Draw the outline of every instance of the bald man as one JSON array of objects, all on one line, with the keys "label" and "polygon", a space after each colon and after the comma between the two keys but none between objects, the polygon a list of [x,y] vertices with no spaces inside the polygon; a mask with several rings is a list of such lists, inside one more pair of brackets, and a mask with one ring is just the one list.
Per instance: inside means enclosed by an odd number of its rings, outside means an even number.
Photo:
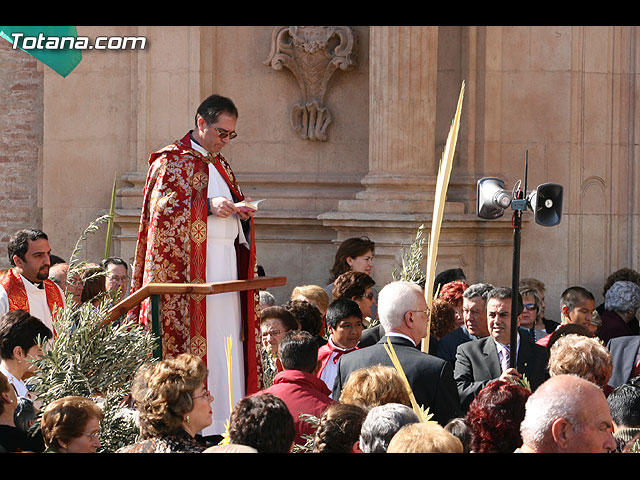
[{"label": "bald man", "polygon": [[616,450],[616,442],[613,436],[613,422],[607,400],[602,390],[593,383],[573,375],[557,375],[544,382],[527,400],[525,417],[521,425],[523,444],[516,452],[523,453],[607,453]]}]

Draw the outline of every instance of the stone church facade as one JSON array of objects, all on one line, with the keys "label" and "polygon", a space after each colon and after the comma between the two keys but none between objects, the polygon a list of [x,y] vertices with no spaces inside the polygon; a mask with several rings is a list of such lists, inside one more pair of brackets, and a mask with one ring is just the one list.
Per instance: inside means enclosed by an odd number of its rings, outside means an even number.
[{"label": "stone church facade", "polygon": [[[562,220],[558,226],[540,227],[529,212],[523,216],[520,275],[540,278],[547,286],[547,316],[559,319],[558,296],[569,285],[585,285],[601,300],[603,282],[609,273],[623,267],[638,268],[638,159],[639,29],[635,26],[376,26],[338,27],[209,26],[77,27],[81,36],[145,36],[145,49],[85,51],[78,67],[65,79],[6,42],[0,45],[0,162],[6,168],[1,185],[0,248],[5,249],[10,234],[23,227],[36,226],[48,232],[54,253],[68,258],[85,226],[108,209],[114,177],[117,185],[115,232],[112,252],[128,260],[132,257],[149,154],[193,129],[194,112],[200,101],[213,92],[231,97],[239,107],[238,137],[224,152],[248,196],[267,199],[255,217],[258,261],[269,276],[287,276],[287,286],[272,289],[281,302],[296,284],[325,284],[337,245],[347,237],[367,235],[377,244],[373,276],[379,286],[388,282],[420,225],[430,226],[438,167],[463,81],[465,88],[460,129],[439,245],[438,268],[462,267],[470,282],[485,281],[498,285],[511,285],[513,236],[510,209],[499,220],[482,220],[476,214],[476,182],[487,175],[502,178],[509,189],[524,178],[524,160],[528,156],[527,189],[550,181],[564,186]],[[104,232],[90,236],[83,254],[90,261],[100,260],[104,247]],[[0,268],[7,267],[6,255],[0,256]]]}]

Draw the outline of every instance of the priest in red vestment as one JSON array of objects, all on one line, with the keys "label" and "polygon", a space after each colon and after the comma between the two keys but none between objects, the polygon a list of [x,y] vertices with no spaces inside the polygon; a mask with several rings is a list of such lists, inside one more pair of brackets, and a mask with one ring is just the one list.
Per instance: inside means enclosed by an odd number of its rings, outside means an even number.
[{"label": "priest in red vestment", "polygon": [[[213,94],[201,104],[196,113],[196,126],[181,139],[152,154],[149,161],[150,166],[144,189],[142,211],[133,267],[131,293],[150,283],[205,283],[255,278],[255,245],[252,213],[245,213],[234,205],[245,198],[229,165],[219,151],[236,136],[237,109],[230,99]],[[186,351],[202,357],[209,369],[208,388],[215,399],[212,425],[202,435],[218,435],[224,433],[224,426],[230,414],[226,350],[227,338],[231,337],[232,370],[233,374],[232,393],[235,401],[262,388],[258,291],[247,291],[208,295],[161,295],[161,320],[163,357],[172,357]],[[152,321],[150,300],[129,312],[129,318],[150,326]]]},{"label": "priest in red vestment", "polygon": [[53,332],[55,331],[53,323],[54,312],[65,307],[64,293],[55,283],[48,278],[50,266],[50,254],[51,250],[47,235],[40,230],[25,229],[17,232],[10,238],[8,246],[8,253],[12,268],[7,271],[0,281],[0,314],[19,309],[27,311],[33,316],[39,319]]}]

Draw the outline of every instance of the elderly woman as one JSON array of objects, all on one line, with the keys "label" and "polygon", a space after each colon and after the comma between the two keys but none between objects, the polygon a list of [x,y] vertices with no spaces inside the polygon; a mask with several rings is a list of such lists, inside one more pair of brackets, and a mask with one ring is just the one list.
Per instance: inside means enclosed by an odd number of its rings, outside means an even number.
[{"label": "elderly woman", "polygon": [[41,435],[31,436],[25,431],[16,426],[14,416],[18,403],[18,399],[15,390],[9,382],[6,376],[0,373],[0,452],[43,452],[44,446]]},{"label": "elderly woman", "polygon": [[0,317],[0,370],[16,390],[18,397],[31,398],[31,395],[23,379],[36,368],[32,362],[43,354],[37,339],[43,341],[52,337],[52,333],[38,318],[34,317],[24,310],[13,310]]},{"label": "elderly woman", "polygon": [[288,331],[300,329],[300,324],[294,315],[283,306],[271,306],[262,310],[260,317],[260,326],[262,345],[262,349],[263,385],[265,388],[271,385],[273,378],[278,372],[282,371],[282,366],[278,358],[278,347],[281,340]]},{"label": "elderly woman", "polygon": [[213,398],[205,386],[208,372],[202,359],[192,354],[180,354],[175,358],[167,359],[156,364],[143,367],[137,372],[132,389],[132,395],[138,409],[141,440],[135,444],[119,449],[118,453],[172,453],[183,452],[194,453],[201,452],[207,447],[196,440],[196,434],[212,423],[212,412],[211,405]]},{"label": "elderly woman", "polygon": [[45,452],[70,453],[95,453],[100,446],[99,436],[100,432],[100,422],[102,418],[102,412],[99,406],[89,398],[78,396],[68,396],[56,400],[47,405],[43,412],[41,420],[41,429],[46,448]]},{"label": "elderly woman", "polygon": [[623,336],[632,335],[633,333],[629,326],[629,322],[635,318],[636,311],[640,306],[640,286],[633,282],[629,281],[617,281],[606,292],[604,307],[604,311],[600,314],[601,324],[595,333],[606,345],[611,338]]},{"label": "elderly woman", "polygon": [[607,385],[613,371],[613,366],[610,352],[598,339],[576,334],[569,334],[563,336],[556,341],[550,349],[550,353],[548,367],[550,375],[572,374],[590,381],[600,387],[606,395],[613,389]]}]

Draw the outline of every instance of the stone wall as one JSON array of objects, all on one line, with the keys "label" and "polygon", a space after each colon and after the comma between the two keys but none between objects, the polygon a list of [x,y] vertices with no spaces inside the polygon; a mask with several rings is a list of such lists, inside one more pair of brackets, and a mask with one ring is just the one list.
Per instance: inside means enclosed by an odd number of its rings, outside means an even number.
[{"label": "stone wall", "polygon": [[[256,217],[258,259],[269,275],[286,275],[289,284],[274,291],[282,302],[297,283],[325,283],[338,242],[349,236],[368,234],[378,245],[373,277],[384,285],[419,225],[430,223],[436,174],[462,82],[466,85],[462,120],[438,256],[438,269],[461,266],[471,281],[511,284],[513,232],[509,210],[501,220],[483,221],[475,215],[476,181],[483,176],[499,176],[511,188],[524,177],[525,153],[529,156],[528,189],[548,181],[564,185],[563,221],[556,227],[541,227],[526,213],[522,233],[521,276],[534,276],[546,282],[549,317],[559,318],[558,298],[564,288],[578,283],[589,287],[600,302],[602,285],[607,275],[620,267],[638,268],[638,126],[636,109],[638,92],[638,28],[605,26],[531,27],[475,26],[353,27],[354,45],[349,68],[335,70],[321,98],[331,117],[326,140],[304,138],[291,115],[296,106],[317,95],[317,85],[301,78],[290,68],[275,68],[270,58],[277,39],[302,33],[269,26],[77,27],[80,35],[144,35],[148,38],[145,51],[86,51],[80,65],[65,79],[42,67],[21,70],[15,66],[26,60],[3,48],[0,62],[11,62],[10,82],[1,82],[2,99],[17,98],[11,84],[36,86],[25,115],[11,122],[4,114],[2,162],[10,151],[26,155],[28,175],[21,175],[11,188],[23,189],[28,209],[18,215],[4,208],[0,233],[4,239],[15,226],[8,219],[29,215],[53,236],[53,250],[67,256],[83,227],[108,208],[113,178],[117,178],[117,229],[112,251],[130,260],[135,242],[142,190],[149,154],[192,129],[194,111],[201,100],[214,91],[232,97],[239,107],[238,137],[225,152],[247,194],[268,200]],[[105,244],[101,231],[87,242],[86,258],[100,259]],[[16,143],[15,135],[17,123],[33,129],[34,142]]]},{"label": "stone wall", "polygon": [[9,238],[15,231],[25,228],[42,228],[42,179],[43,109],[43,77],[42,66],[38,64],[34,58],[21,51],[12,50],[10,42],[0,39],[0,165],[2,172],[0,183],[0,268],[8,268],[9,262],[6,252],[6,246]]}]

